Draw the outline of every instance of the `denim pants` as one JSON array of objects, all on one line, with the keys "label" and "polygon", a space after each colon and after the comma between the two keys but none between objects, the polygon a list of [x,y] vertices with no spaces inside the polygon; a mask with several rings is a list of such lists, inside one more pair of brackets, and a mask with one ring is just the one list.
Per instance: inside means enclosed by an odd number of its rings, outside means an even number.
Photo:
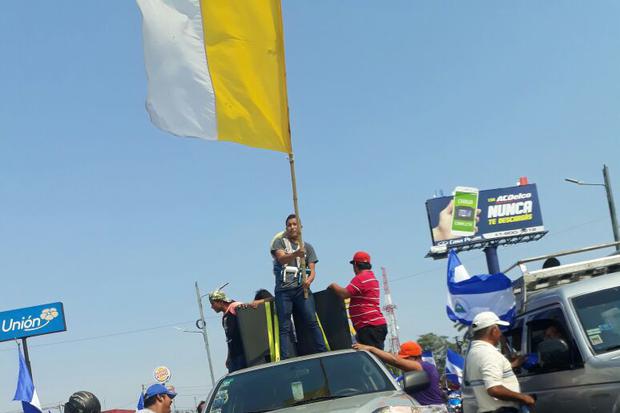
[{"label": "denim pants", "polygon": [[242,369],[247,367],[247,363],[245,357],[245,355],[241,354],[242,355],[234,356],[229,359],[228,368],[229,373]]},{"label": "denim pants", "polygon": [[314,298],[310,290],[307,300],[304,296],[304,290],[301,286],[296,288],[281,290],[275,292],[275,300],[279,326],[280,346],[281,360],[290,357],[292,344],[290,339],[292,326],[291,323],[291,316],[293,312],[299,316],[303,321],[303,327],[309,329],[312,337],[313,346],[315,352],[322,352],[327,351],[323,336],[316,318]]}]

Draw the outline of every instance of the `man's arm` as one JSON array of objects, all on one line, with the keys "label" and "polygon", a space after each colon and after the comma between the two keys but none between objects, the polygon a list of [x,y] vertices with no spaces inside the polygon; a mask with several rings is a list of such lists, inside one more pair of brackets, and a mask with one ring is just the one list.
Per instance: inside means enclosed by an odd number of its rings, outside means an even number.
[{"label": "man's arm", "polygon": [[510,401],[515,401],[519,403],[525,404],[529,406],[533,406],[535,404],[535,400],[529,395],[516,392],[510,390],[502,385],[498,385],[488,388],[487,387],[487,392],[490,396],[501,400]]},{"label": "man's arm", "polygon": [[370,346],[357,343],[352,346],[358,350],[365,350],[372,353],[385,363],[387,363],[404,371],[422,371],[423,369],[421,363],[413,360],[397,357],[390,353],[381,350],[375,347]]},{"label": "man's arm", "polygon": [[331,288],[340,298],[344,299],[351,298],[351,295],[347,289],[341,286],[334,282],[330,284],[328,288]]},{"label": "man's arm", "polygon": [[274,251],[275,256],[277,260],[281,265],[285,265],[292,261],[296,258],[300,258],[304,255],[305,251],[306,250],[300,249],[289,254],[288,254],[283,250],[279,249]]},{"label": "man's arm", "polygon": [[533,398],[528,395],[512,391],[504,386],[501,382],[505,372],[512,373],[511,367],[505,368],[510,363],[498,352],[495,356],[487,358],[483,363],[481,367],[482,378],[485,384],[487,393],[491,396],[501,400],[512,401],[533,406],[535,402]]}]

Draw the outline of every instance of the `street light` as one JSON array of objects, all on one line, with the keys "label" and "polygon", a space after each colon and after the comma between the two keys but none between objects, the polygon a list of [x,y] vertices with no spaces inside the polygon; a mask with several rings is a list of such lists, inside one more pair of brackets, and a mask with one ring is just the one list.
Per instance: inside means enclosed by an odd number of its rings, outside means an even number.
[{"label": "street light", "polygon": [[[619,232],[614,200],[613,198],[609,176],[608,166],[604,165],[603,170],[604,183],[589,183],[579,180],[571,178],[565,178],[565,181],[579,185],[586,186],[601,186],[605,187],[611,220],[613,232],[614,240],[616,242],[620,242],[620,236]],[[616,251],[620,251],[620,244],[616,244]]]}]

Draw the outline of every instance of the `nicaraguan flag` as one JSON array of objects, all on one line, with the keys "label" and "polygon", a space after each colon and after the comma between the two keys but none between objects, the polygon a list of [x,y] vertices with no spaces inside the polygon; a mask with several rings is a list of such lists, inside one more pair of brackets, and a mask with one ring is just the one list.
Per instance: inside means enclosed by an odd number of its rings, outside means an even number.
[{"label": "nicaraguan flag", "polygon": [[462,383],[464,364],[464,358],[459,354],[449,349],[448,348],[446,356],[446,378],[451,382],[460,386]]},{"label": "nicaraguan flag", "polygon": [[432,351],[428,350],[424,351],[423,351],[421,358],[423,362],[424,361],[430,363],[436,366],[436,364]]},{"label": "nicaraguan flag", "polygon": [[22,402],[23,412],[26,413],[42,413],[39,399],[25,361],[24,357],[20,348],[18,348],[19,356],[19,372],[17,386],[13,400]]},{"label": "nicaraguan flag", "polygon": [[455,251],[450,249],[448,261],[447,276],[448,291],[447,314],[452,321],[459,322],[466,325],[470,325],[474,317],[482,311],[492,311],[498,315],[501,320],[512,322],[515,312],[515,299],[512,289],[512,281],[502,273],[470,276],[460,261]]},{"label": "nicaraguan flag", "polygon": [[137,404],[137,409],[135,410],[139,411],[143,409],[144,409],[144,395],[145,394],[141,393]]}]

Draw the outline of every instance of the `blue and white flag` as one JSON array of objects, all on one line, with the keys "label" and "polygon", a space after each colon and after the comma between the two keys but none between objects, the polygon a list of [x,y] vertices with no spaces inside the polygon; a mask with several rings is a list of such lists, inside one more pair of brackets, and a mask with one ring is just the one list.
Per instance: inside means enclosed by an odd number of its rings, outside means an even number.
[{"label": "blue and white flag", "polygon": [[463,372],[464,366],[464,358],[459,354],[455,352],[450,349],[447,350],[445,367],[446,369],[446,379],[455,384],[462,385]]},{"label": "blue and white flag", "polygon": [[501,319],[511,323],[515,314],[515,299],[512,289],[512,282],[507,276],[501,273],[470,276],[456,254],[455,250],[450,250],[448,260],[447,277],[448,291],[447,312],[448,316],[452,321],[459,322],[466,325],[470,325],[474,317],[482,311],[492,311]]},{"label": "blue and white flag", "polygon": [[421,356],[422,361],[424,361],[432,364],[436,366],[436,363],[433,354],[433,352],[429,350],[424,350]]},{"label": "blue and white flag", "polygon": [[13,400],[22,402],[23,412],[26,413],[42,413],[40,403],[30,374],[25,361],[21,348],[18,348],[19,356],[19,372],[17,386]]},{"label": "blue and white flag", "polygon": [[136,411],[139,411],[144,409],[144,394],[141,392],[137,405]]}]

